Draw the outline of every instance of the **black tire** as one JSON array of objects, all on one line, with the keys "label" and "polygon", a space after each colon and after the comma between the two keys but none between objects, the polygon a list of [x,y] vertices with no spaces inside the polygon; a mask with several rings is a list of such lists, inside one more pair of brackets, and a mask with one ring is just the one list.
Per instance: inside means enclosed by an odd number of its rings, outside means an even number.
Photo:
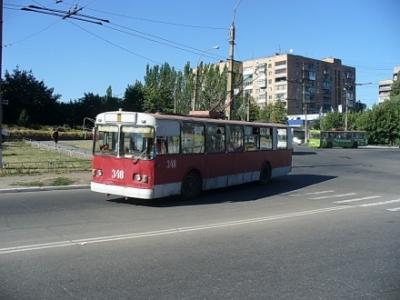
[{"label": "black tire", "polygon": [[358,148],[358,143],[356,142],[354,142],[352,146],[352,148]]},{"label": "black tire", "polygon": [[271,174],[270,167],[268,163],[264,163],[262,167],[260,172],[260,176],[259,183],[262,185],[267,185],[270,179]]},{"label": "black tire", "polygon": [[332,144],[333,143],[329,142],[328,141],[327,148],[332,148]]},{"label": "black tire", "polygon": [[195,171],[190,171],[185,177],[182,183],[181,190],[181,198],[185,200],[187,199],[191,199],[195,198],[199,196],[202,190],[202,181],[200,175]]}]

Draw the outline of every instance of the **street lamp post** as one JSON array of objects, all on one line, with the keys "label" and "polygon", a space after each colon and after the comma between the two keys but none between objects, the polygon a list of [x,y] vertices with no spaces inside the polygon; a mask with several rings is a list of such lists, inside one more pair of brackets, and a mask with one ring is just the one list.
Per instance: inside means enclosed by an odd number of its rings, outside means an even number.
[{"label": "street lamp post", "polygon": [[217,49],[219,49],[219,46],[214,46],[212,47],[211,47],[202,52],[198,60],[196,73],[195,84],[195,88],[193,100],[192,105],[192,110],[194,111],[196,110],[196,106],[198,91],[198,84],[199,70],[199,66],[201,58],[204,54],[210,50]]}]

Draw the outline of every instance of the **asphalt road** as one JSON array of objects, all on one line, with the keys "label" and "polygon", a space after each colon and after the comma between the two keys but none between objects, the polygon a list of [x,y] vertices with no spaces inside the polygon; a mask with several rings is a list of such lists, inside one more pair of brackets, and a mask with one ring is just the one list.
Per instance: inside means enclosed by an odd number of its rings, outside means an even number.
[{"label": "asphalt road", "polygon": [[312,149],[300,146],[296,148],[292,173],[263,187],[254,184],[204,193],[198,200],[182,201],[172,197],[146,205],[138,201],[128,201],[115,197],[106,198],[89,190],[40,192],[0,195],[0,299],[7,299],[387,299],[400,300],[400,149]]}]

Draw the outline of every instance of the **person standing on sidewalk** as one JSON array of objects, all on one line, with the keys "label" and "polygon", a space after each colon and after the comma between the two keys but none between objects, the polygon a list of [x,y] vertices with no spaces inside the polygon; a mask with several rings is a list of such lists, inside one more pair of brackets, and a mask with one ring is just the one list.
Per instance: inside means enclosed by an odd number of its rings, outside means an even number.
[{"label": "person standing on sidewalk", "polygon": [[54,147],[57,148],[57,145],[59,137],[58,129],[56,128],[54,129],[53,130],[51,136],[51,137],[54,142]]}]

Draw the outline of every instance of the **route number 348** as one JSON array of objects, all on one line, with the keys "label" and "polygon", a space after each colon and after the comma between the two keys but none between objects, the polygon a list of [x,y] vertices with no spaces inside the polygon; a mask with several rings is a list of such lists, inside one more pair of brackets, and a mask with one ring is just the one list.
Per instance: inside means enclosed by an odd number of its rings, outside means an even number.
[{"label": "route number 348", "polygon": [[166,168],[169,169],[173,169],[177,167],[177,161],[174,159],[170,159],[172,160],[167,160],[167,163]]},{"label": "route number 348", "polygon": [[111,172],[111,176],[112,178],[123,179],[124,177],[124,170],[118,170],[112,169]]}]

